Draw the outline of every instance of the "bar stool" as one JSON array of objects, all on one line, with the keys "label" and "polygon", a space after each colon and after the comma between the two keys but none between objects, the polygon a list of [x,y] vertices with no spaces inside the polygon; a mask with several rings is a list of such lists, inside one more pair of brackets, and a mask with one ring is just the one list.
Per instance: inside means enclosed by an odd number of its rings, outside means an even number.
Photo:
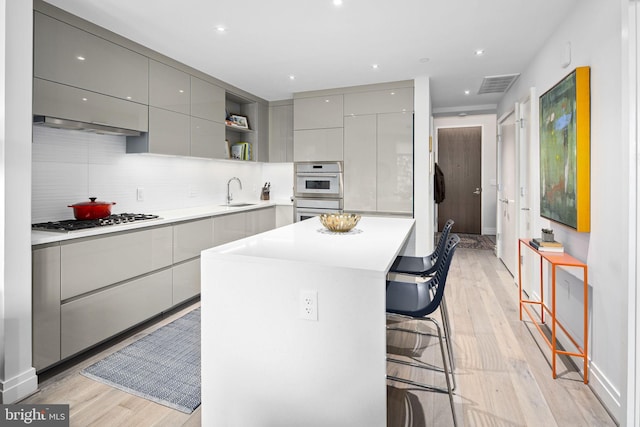
[{"label": "bar stool", "polygon": [[[456,248],[460,240],[459,236],[454,234],[449,237],[438,260],[436,270],[431,278],[424,282],[413,282],[387,281],[386,308],[387,313],[407,319],[430,322],[435,325],[438,337],[443,364],[443,370],[446,378],[447,390],[403,378],[387,375],[388,379],[435,391],[448,393],[455,427],[458,425],[453,400],[453,386],[451,381],[447,358],[444,348],[445,342],[450,345],[443,336],[441,328],[437,320],[431,317],[426,317],[440,308],[444,320],[445,315],[442,311],[441,303],[443,299],[447,275]],[[429,367],[422,364],[391,358],[386,358],[389,362],[401,364],[423,369],[429,369]],[[420,331],[402,328],[387,327],[388,330],[397,330],[427,336],[432,335]]]}]

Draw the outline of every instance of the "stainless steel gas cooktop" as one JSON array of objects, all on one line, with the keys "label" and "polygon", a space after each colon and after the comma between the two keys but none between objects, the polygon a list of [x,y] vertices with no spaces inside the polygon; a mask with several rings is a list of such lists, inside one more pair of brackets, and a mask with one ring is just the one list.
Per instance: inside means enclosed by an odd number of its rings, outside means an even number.
[{"label": "stainless steel gas cooktop", "polygon": [[91,220],[76,220],[72,219],[32,224],[32,230],[59,232],[66,232],[82,230],[93,228],[148,220],[159,219],[159,215],[145,214],[122,213],[118,214],[114,214],[104,218]]}]

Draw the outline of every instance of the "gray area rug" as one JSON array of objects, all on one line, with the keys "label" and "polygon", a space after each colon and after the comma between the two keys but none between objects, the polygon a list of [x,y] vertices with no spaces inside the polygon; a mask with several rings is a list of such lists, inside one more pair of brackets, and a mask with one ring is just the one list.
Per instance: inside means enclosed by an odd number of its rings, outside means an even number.
[{"label": "gray area rug", "polygon": [[[474,249],[485,250],[494,250],[496,243],[494,235],[482,235],[474,234],[456,233],[460,238],[460,242],[458,248]],[[440,233],[438,232],[435,237],[435,243],[436,245],[439,238]]]},{"label": "gray area rug", "polygon": [[484,250],[493,250],[495,247],[495,236],[480,235],[472,234],[462,234],[458,233],[460,240],[459,248],[477,249]]},{"label": "gray area rug", "polygon": [[185,413],[192,413],[201,404],[200,307],[183,316],[83,370],[81,374],[92,379]]}]

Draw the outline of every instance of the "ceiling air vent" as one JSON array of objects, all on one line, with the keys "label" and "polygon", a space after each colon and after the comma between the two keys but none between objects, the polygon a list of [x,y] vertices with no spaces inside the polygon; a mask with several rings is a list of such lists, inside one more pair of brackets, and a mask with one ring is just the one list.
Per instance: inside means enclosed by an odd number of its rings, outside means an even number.
[{"label": "ceiling air vent", "polygon": [[484,77],[483,81],[478,91],[478,94],[497,93],[502,93],[507,91],[519,76],[519,72],[518,74],[514,74],[494,76],[490,76]]}]

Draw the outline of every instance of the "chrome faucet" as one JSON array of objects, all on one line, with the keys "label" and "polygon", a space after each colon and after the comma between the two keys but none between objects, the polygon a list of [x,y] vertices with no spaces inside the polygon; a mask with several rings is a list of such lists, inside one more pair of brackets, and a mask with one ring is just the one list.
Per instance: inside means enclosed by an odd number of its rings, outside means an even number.
[{"label": "chrome faucet", "polygon": [[232,177],[232,178],[228,180],[227,187],[227,205],[229,205],[233,199],[232,195],[230,192],[230,183],[234,180],[236,180],[239,184],[240,190],[242,190],[242,184],[239,178],[235,177]]}]

